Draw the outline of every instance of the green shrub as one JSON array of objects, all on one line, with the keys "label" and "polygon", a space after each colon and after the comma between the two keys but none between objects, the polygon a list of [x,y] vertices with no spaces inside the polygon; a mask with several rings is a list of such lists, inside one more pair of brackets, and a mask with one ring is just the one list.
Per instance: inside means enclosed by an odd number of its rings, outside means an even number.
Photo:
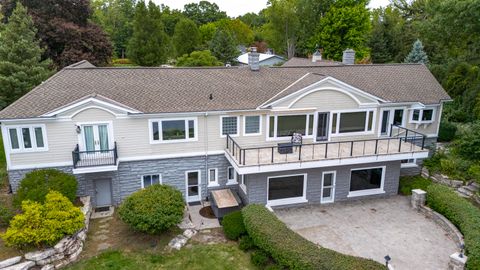
[{"label": "green shrub", "polygon": [[244,235],[239,238],[239,248],[244,251],[249,250],[255,247],[253,240],[250,236],[246,235]]},{"label": "green shrub", "polygon": [[7,205],[0,204],[0,226],[8,226],[10,221],[14,216],[14,214],[13,210],[6,206]]},{"label": "green shrub", "polygon": [[411,191],[414,189],[419,189],[426,190],[427,187],[431,184],[431,180],[425,178],[421,176],[405,176],[400,178],[399,191],[400,194],[405,195],[411,195]]},{"label": "green shrub", "polygon": [[446,156],[443,151],[436,151],[431,157],[424,160],[423,159],[423,164],[428,170],[430,174],[440,172],[440,161],[445,158],[446,158]]},{"label": "green shrub", "polygon": [[342,254],[319,246],[307,240],[291,230],[272,213],[262,205],[251,204],[242,209],[242,213],[246,229],[256,246],[266,251],[279,265],[292,270],[308,270],[312,269],[319,270],[346,270],[377,269],[385,269],[383,265],[371,260]]},{"label": "green shrub", "polygon": [[283,270],[284,268],[280,266],[275,264],[272,264],[267,266],[263,269],[266,270]]},{"label": "green shrub", "polygon": [[438,141],[441,142],[449,142],[453,140],[457,131],[457,126],[454,124],[450,122],[442,121],[440,125],[438,136]]},{"label": "green shrub", "polygon": [[44,169],[40,170],[35,170],[25,175],[25,176],[21,182],[18,190],[14,197],[14,207],[20,207],[23,201],[29,200],[41,203],[45,202],[45,196],[51,191],[58,191],[72,202],[75,200],[78,183],[73,175],[54,169]]},{"label": "green shrub", "polygon": [[135,230],[151,234],[157,234],[165,231],[169,229],[180,222],[183,218],[184,204],[182,193],[173,187],[166,185],[155,184],[136,192],[127,197],[120,206],[118,212],[121,219]]},{"label": "green shrub", "polygon": [[455,142],[455,146],[460,156],[465,159],[470,160],[480,160],[480,121],[473,124],[464,132],[462,132],[461,136]]},{"label": "green shrub", "polygon": [[52,191],[47,194],[44,204],[27,200],[22,203],[22,209],[23,213],[17,215],[11,220],[10,225],[7,230],[2,236],[3,239],[8,246],[14,246],[20,248],[31,246],[37,246],[46,245],[51,246],[55,244],[66,235],[71,235],[84,227],[84,216],[78,207],[75,207],[68,199],[58,192]]},{"label": "green shrub", "polygon": [[223,229],[226,237],[231,240],[236,240],[241,236],[247,233],[246,232],[246,231],[243,221],[242,213],[239,211],[235,211],[224,216],[222,222]]},{"label": "green shrub", "polygon": [[253,265],[258,266],[265,266],[268,262],[269,258],[268,254],[264,251],[260,249],[253,251],[251,255],[251,261]]},{"label": "green shrub", "polygon": [[450,188],[437,184],[431,184],[427,189],[427,203],[431,208],[444,216],[457,226],[464,236],[466,251],[468,256],[467,269],[480,269],[480,209],[473,205],[465,199],[460,197]]},{"label": "green shrub", "polygon": [[480,184],[480,164],[474,164],[476,165],[472,165],[468,170],[468,174],[470,179],[472,179],[476,182]]}]

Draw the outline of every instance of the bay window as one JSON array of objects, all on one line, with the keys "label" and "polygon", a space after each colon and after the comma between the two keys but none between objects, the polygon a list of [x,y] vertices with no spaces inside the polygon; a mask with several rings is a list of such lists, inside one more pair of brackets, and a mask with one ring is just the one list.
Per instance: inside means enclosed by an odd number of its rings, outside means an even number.
[{"label": "bay window", "polygon": [[151,140],[153,143],[158,142],[167,142],[188,141],[192,141],[197,139],[197,131],[196,118],[188,118],[184,119],[168,119],[154,120],[150,122],[151,128]]},{"label": "bay window", "polygon": [[9,145],[12,152],[19,152],[40,151],[44,151],[48,150],[46,140],[46,130],[44,125],[34,126],[15,126],[7,127],[10,145]]}]

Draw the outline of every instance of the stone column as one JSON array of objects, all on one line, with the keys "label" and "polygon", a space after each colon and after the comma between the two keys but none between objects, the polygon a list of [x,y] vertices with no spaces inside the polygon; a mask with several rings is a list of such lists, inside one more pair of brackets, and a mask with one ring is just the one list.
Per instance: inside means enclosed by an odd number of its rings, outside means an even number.
[{"label": "stone column", "polygon": [[450,260],[448,266],[448,270],[463,270],[465,269],[465,265],[467,261],[467,256],[463,255],[460,258],[460,252],[453,253],[455,254],[450,255]]},{"label": "stone column", "polygon": [[420,189],[414,189],[413,191],[412,189],[411,203],[413,208],[416,209],[425,206],[426,196],[427,193],[424,191]]}]

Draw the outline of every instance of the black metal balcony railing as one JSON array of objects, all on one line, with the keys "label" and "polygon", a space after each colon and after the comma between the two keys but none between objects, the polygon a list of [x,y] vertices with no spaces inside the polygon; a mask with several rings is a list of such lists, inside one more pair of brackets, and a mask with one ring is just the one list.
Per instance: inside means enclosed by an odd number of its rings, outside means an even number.
[{"label": "black metal balcony railing", "polygon": [[75,148],[72,152],[73,163],[73,167],[76,168],[94,167],[103,166],[116,165],[118,157],[117,150],[117,144],[115,141],[113,149],[104,150],[86,151],[79,151],[79,145],[77,144]]},{"label": "black metal balcony railing", "polygon": [[420,152],[425,150],[425,140],[426,136],[420,133],[400,127],[396,127],[402,131],[396,133],[400,136],[393,136],[386,138],[366,139],[345,141],[327,142],[305,143],[298,145],[293,145],[288,143],[261,147],[241,147],[231,136],[227,135],[226,140],[226,150],[239,166],[250,166],[287,163],[294,162],[314,161],[330,159],[337,159],[359,157]]}]

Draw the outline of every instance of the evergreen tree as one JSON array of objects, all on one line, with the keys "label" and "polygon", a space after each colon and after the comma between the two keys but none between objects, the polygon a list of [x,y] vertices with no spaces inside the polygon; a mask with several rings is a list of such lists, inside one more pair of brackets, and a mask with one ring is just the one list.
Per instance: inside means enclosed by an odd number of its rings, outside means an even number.
[{"label": "evergreen tree", "polygon": [[219,60],[225,63],[234,63],[236,59],[240,53],[237,49],[234,40],[230,34],[226,31],[221,30],[217,30],[211,42],[210,46],[212,54]]},{"label": "evergreen tree", "polygon": [[133,35],[128,44],[127,53],[130,59],[135,63],[142,66],[158,66],[166,62],[168,54],[170,50],[170,41],[164,30],[164,26],[161,20],[161,13],[159,7],[152,2],[149,2],[148,9],[144,1],[140,1],[136,7],[135,15],[133,23]]},{"label": "evergreen tree", "polygon": [[40,42],[36,38],[37,31],[33,24],[32,18],[27,14],[27,10],[22,4],[18,3],[9,19],[9,23],[1,27],[0,38],[0,108],[3,108],[10,104],[49,77],[52,72],[48,69],[52,62],[49,60],[42,60],[41,57],[44,51],[40,46]]},{"label": "evergreen tree", "polygon": [[425,51],[424,51],[422,42],[418,39],[413,43],[412,49],[403,62],[408,63],[417,63],[428,64],[428,57]]},{"label": "evergreen tree", "polygon": [[173,39],[173,45],[175,49],[177,56],[182,56],[185,54],[189,54],[195,50],[198,45],[200,41],[200,33],[194,21],[187,19],[182,19],[176,24]]}]

